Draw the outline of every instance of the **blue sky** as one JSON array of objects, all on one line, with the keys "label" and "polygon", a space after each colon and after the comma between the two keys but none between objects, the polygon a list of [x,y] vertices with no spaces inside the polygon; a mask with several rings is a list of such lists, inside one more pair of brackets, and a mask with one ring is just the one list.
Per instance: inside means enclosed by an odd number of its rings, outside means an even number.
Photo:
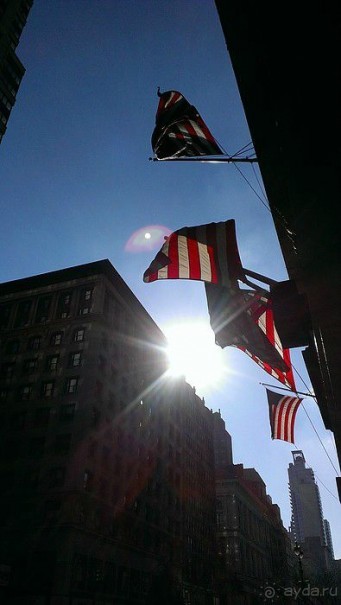
[{"label": "blue sky", "polygon": [[[152,149],[150,143],[158,101],[157,88],[179,90],[196,107],[218,141],[230,153],[234,153],[251,140],[218,17],[213,0],[114,0],[35,0],[17,51],[26,71],[0,149],[0,226],[1,282],[108,258],[160,327],[184,321],[200,320],[209,322],[203,284],[198,282],[176,281],[144,284],[141,277],[159,248],[128,251],[125,246],[132,235],[148,226],[160,225],[172,231],[184,226],[235,219],[240,254],[243,266],[277,280],[288,278],[270,213],[262,202],[261,179],[256,168],[249,165],[238,165],[242,175],[233,165],[221,164],[151,162]],[[280,506],[285,527],[290,521],[287,468],[292,459],[290,443],[271,441],[265,388],[259,382],[271,383],[276,391],[276,383],[241,351],[228,348],[222,351],[227,370],[224,382],[201,393],[210,409],[220,410],[233,439],[234,461],[256,469],[261,475],[274,502]],[[340,503],[337,498],[334,467],[339,468],[332,433],[325,429],[314,399],[304,398],[304,408],[298,411],[295,430],[297,447],[303,451],[318,479],[324,515],[330,522],[336,558],[341,558]],[[300,349],[293,349],[292,356],[298,390],[306,391],[310,386]],[[328,457],[317,436],[311,421],[328,453]]]}]

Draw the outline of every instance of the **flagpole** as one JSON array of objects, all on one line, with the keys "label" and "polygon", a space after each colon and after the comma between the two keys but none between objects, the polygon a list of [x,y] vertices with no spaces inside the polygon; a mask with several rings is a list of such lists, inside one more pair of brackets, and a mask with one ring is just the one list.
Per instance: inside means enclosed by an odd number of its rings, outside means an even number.
[{"label": "flagpole", "polygon": [[260,274],[245,268],[243,268],[245,274],[249,276],[265,283],[271,286],[274,285],[276,285],[278,282],[270,278],[264,276]]},{"label": "flagpole", "polygon": [[255,158],[250,158],[246,157],[244,158],[228,157],[224,157],[218,156],[214,159],[202,159],[207,156],[194,156],[192,157],[174,157],[164,158],[150,157],[149,161],[157,162],[162,161],[169,161],[173,162],[177,161],[184,162],[190,162],[215,163],[258,163],[258,160]]},{"label": "flagpole", "polygon": [[[260,382],[261,385],[279,389],[281,390],[290,391],[292,392],[292,389],[289,389],[284,387],[280,387],[276,385],[272,385]],[[302,395],[306,397],[310,397],[315,398],[315,395],[309,394],[311,393],[306,393],[300,392],[295,390],[294,392],[297,394],[298,394]]]}]

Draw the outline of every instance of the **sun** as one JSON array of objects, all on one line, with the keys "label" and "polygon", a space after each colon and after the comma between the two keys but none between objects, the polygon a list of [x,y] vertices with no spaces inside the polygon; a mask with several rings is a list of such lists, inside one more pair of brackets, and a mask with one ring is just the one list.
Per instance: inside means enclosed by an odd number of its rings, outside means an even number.
[{"label": "sun", "polygon": [[199,394],[203,395],[202,391],[218,386],[227,372],[227,368],[224,364],[223,351],[215,343],[214,338],[214,334],[209,325],[200,321],[186,322],[179,323],[166,326],[163,330],[166,336],[168,343],[167,353],[169,362],[169,366],[168,375],[173,376],[184,375],[187,382],[196,388]]}]

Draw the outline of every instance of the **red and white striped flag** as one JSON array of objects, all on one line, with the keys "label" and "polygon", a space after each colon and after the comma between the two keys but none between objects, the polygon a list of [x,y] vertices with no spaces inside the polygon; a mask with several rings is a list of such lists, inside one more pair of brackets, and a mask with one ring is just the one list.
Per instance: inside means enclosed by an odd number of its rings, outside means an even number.
[{"label": "red and white striped flag", "polygon": [[194,106],[190,104],[180,92],[171,90],[162,93],[158,92],[159,102],[156,117],[156,124],[152,136],[152,147],[156,157],[160,160],[170,159],[180,157],[221,155],[222,151],[205,123]]},{"label": "red and white striped flag", "polygon": [[243,351],[264,370],[273,377],[294,391],[296,390],[289,350],[283,348],[275,327],[271,302],[271,298],[266,298],[258,292],[245,291],[238,289],[233,290],[206,283],[205,287],[211,326],[215,334],[215,343],[224,348],[228,346],[234,346]]},{"label": "red and white striped flag", "polygon": [[265,336],[267,341],[271,346],[273,355],[280,359],[280,363],[273,360],[267,360],[266,354],[262,355],[262,351],[258,357],[252,350],[242,346],[238,347],[243,350],[261,367],[270,375],[294,391],[296,387],[291,362],[289,349],[284,349],[281,342],[275,326],[273,314],[271,298],[267,299],[261,296],[257,293],[248,293],[248,295],[253,301],[247,311],[254,322]]},{"label": "red and white striped flag", "polygon": [[294,444],[294,426],[296,414],[299,406],[303,399],[292,396],[281,395],[267,389],[266,388],[268,398],[271,433],[272,439],[277,439],[286,441]]},{"label": "red and white striped flag", "polygon": [[245,280],[245,274],[241,264],[236,240],[235,221],[232,219],[225,222],[213,223],[192,227],[185,227],[174,232],[169,236],[143,276],[143,280],[147,283],[162,279],[184,279],[197,280],[222,285],[229,288],[237,287],[237,280]]}]

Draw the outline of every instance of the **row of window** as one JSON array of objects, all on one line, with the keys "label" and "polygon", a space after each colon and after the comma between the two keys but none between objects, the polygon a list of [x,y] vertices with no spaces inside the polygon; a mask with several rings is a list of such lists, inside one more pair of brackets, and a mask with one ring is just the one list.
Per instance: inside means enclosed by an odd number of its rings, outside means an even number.
[{"label": "row of window", "polygon": [[[41,396],[47,399],[53,397],[55,393],[55,381],[47,381],[42,383],[41,388]],[[70,377],[65,380],[64,393],[67,394],[73,394],[77,392],[78,388],[79,381],[79,377]],[[23,401],[32,399],[33,391],[33,383],[22,385],[19,389],[19,400]]]},{"label": "row of window", "polygon": [[[34,387],[34,383],[27,383],[19,387],[18,394],[18,399],[21,401],[27,401],[33,399]],[[46,381],[41,384],[40,396],[46,399],[54,398],[55,392],[55,381]],[[65,381],[64,385],[63,394],[73,394],[77,392],[79,384],[79,377],[77,376],[75,377],[68,377]],[[0,401],[6,401],[8,395],[8,391],[5,387],[0,390]]]},{"label": "row of window", "polygon": [[[60,293],[58,297],[55,310],[54,308],[54,296],[51,294],[40,297],[37,302],[35,312],[33,317],[35,299],[29,299],[22,300],[17,303],[8,302],[0,305],[0,328],[7,328],[11,324],[15,328],[26,327],[29,323],[40,324],[45,323],[53,316],[58,319],[65,319],[71,316],[72,306],[76,292],[71,290]],[[77,315],[85,315],[91,313],[93,300],[93,288],[84,288],[79,291]],[[14,319],[12,319],[14,311]]]},{"label": "row of window", "polygon": [[[40,361],[37,356],[33,358],[25,359],[22,365],[22,374],[28,374],[34,373],[37,371]],[[16,362],[5,362],[1,365],[0,378],[9,379],[13,377],[16,369]],[[45,361],[45,369],[50,372],[56,372],[60,364],[60,354],[54,354],[48,356]],[[73,368],[81,366],[83,353],[80,351],[70,352],[67,365],[68,368]]]},{"label": "row of window", "polygon": [[[27,343],[26,350],[36,351],[40,349],[42,342],[42,335],[35,335],[30,337]],[[11,355],[16,354],[20,352],[21,344],[19,340],[15,339],[7,342],[5,346],[5,353]],[[64,331],[58,331],[51,334],[49,342],[50,346],[59,346],[62,344],[64,337]],[[71,340],[73,342],[79,343],[85,341],[85,328],[81,327],[74,330]]]}]

